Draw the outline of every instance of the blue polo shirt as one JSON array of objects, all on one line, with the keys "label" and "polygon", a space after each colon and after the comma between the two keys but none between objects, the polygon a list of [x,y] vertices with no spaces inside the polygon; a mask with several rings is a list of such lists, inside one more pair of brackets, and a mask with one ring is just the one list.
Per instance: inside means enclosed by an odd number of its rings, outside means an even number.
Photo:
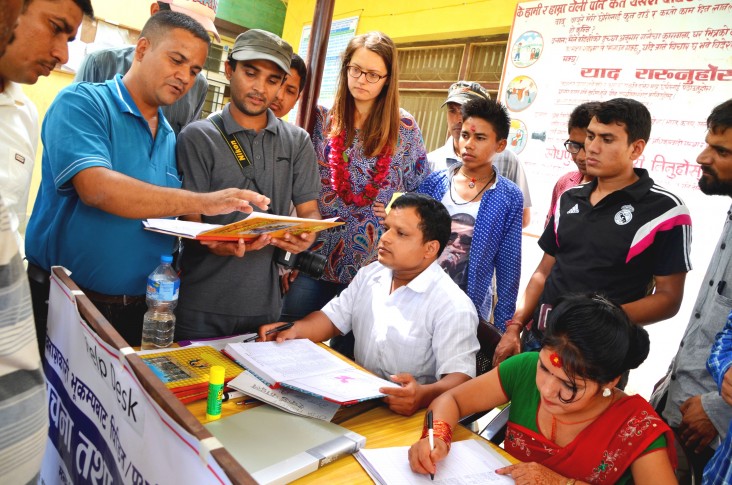
[{"label": "blue polo shirt", "polygon": [[161,254],[171,254],[175,238],[143,230],[141,220],[122,218],[91,207],[82,202],[70,181],[78,172],[91,167],[104,167],[154,185],[176,188],[181,186],[175,158],[175,136],[162,111],[158,110],[159,127],[155,138],[123,83],[121,76],[117,76],[104,84],[76,83],[62,90],[51,105],[43,122],[41,137],[44,148],[42,160],[42,181],[26,231],[26,252],[29,261],[47,270],[54,265],[61,265],[72,271],[72,279],[82,287],[110,295],[141,295],[145,293],[146,277],[158,265]]}]

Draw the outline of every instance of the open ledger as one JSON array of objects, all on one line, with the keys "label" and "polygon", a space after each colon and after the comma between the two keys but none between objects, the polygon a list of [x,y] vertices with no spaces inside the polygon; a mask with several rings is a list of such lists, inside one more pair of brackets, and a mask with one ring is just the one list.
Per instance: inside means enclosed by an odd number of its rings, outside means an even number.
[{"label": "open ledger", "polygon": [[171,219],[147,219],[143,221],[144,229],[165,234],[191,239],[229,241],[241,239],[253,239],[265,234],[278,238],[282,237],[287,232],[294,235],[298,235],[302,233],[317,232],[344,224],[335,218],[320,220],[275,215],[258,212],[253,212],[246,219],[225,225],[212,224]]},{"label": "open ledger", "polygon": [[378,390],[383,387],[399,387],[398,385],[361,370],[307,339],[296,339],[283,342],[253,342],[228,344],[224,350],[227,355],[248,370],[258,378],[275,389],[281,385],[309,394],[318,396],[341,405],[345,405],[385,396]]},{"label": "open ledger", "polygon": [[503,484],[511,484],[515,483],[512,478],[496,474],[495,470],[511,464],[507,459],[491,448],[489,444],[473,439],[453,442],[448,456],[437,464],[433,482],[429,476],[415,473],[410,468],[408,458],[408,447],[398,447],[363,449],[356,453],[355,457],[374,481],[379,485],[422,484],[426,485],[455,484],[484,484],[488,483]]},{"label": "open ledger", "polygon": [[355,452],[366,444],[366,438],[341,426],[325,421],[289,414],[266,405],[260,406],[210,422],[204,425],[225,447],[231,454],[252,476],[259,484],[285,484],[314,471],[342,457]]}]

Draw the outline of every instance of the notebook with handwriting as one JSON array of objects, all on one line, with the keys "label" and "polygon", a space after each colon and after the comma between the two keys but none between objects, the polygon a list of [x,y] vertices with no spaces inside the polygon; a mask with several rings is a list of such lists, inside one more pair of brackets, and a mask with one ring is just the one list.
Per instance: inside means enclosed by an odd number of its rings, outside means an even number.
[{"label": "notebook with handwriting", "polygon": [[399,387],[395,384],[359,369],[334,355],[329,351],[306,339],[296,339],[280,343],[272,342],[252,342],[228,344],[224,351],[230,357],[272,388],[276,388],[280,385],[323,398],[342,405],[347,405],[366,400],[383,397],[378,388],[385,387]]},{"label": "notebook with handwriting", "polygon": [[510,465],[509,461],[497,452],[491,449],[490,445],[479,440],[468,439],[463,441],[454,442],[447,457],[436,465],[437,471],[432,482],[429,476],[415,473],[410,468],[407,454],[409,447],[398,447],[363,449],[354,455],[375,483],[382,485],[422,484],[426,485],[479,484],[511,484],[515,482],[512,478],[496,474],[495,469]]}]

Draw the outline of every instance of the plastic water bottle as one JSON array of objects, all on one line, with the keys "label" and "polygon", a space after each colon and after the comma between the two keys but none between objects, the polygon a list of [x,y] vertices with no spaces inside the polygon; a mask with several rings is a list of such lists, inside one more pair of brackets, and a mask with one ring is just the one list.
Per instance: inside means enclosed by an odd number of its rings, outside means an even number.
[{"label": "plastic water bottle", "polygon": [[141,348],[145,350],[168,347],[173,341],[175,322],[174,310],[177,304],[179,291],[179,279],[171,265],[173,256],[167,255],[161,255],[161,263],[148,277],[147,283],[146,300],[148,310],[144,316]]}]

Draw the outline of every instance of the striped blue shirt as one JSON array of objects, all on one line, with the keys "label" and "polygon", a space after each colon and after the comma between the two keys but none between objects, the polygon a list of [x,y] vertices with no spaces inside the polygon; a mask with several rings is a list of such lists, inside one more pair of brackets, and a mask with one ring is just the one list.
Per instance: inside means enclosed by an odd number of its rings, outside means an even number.
[{"label": "striped blue shirt", "polygon": [[29,285],[11,226],[8,212],[0,197],[0,473],[3,483],[29,483],[36,482],[47,441],[48,415],[44,378],[36,338]]}]

